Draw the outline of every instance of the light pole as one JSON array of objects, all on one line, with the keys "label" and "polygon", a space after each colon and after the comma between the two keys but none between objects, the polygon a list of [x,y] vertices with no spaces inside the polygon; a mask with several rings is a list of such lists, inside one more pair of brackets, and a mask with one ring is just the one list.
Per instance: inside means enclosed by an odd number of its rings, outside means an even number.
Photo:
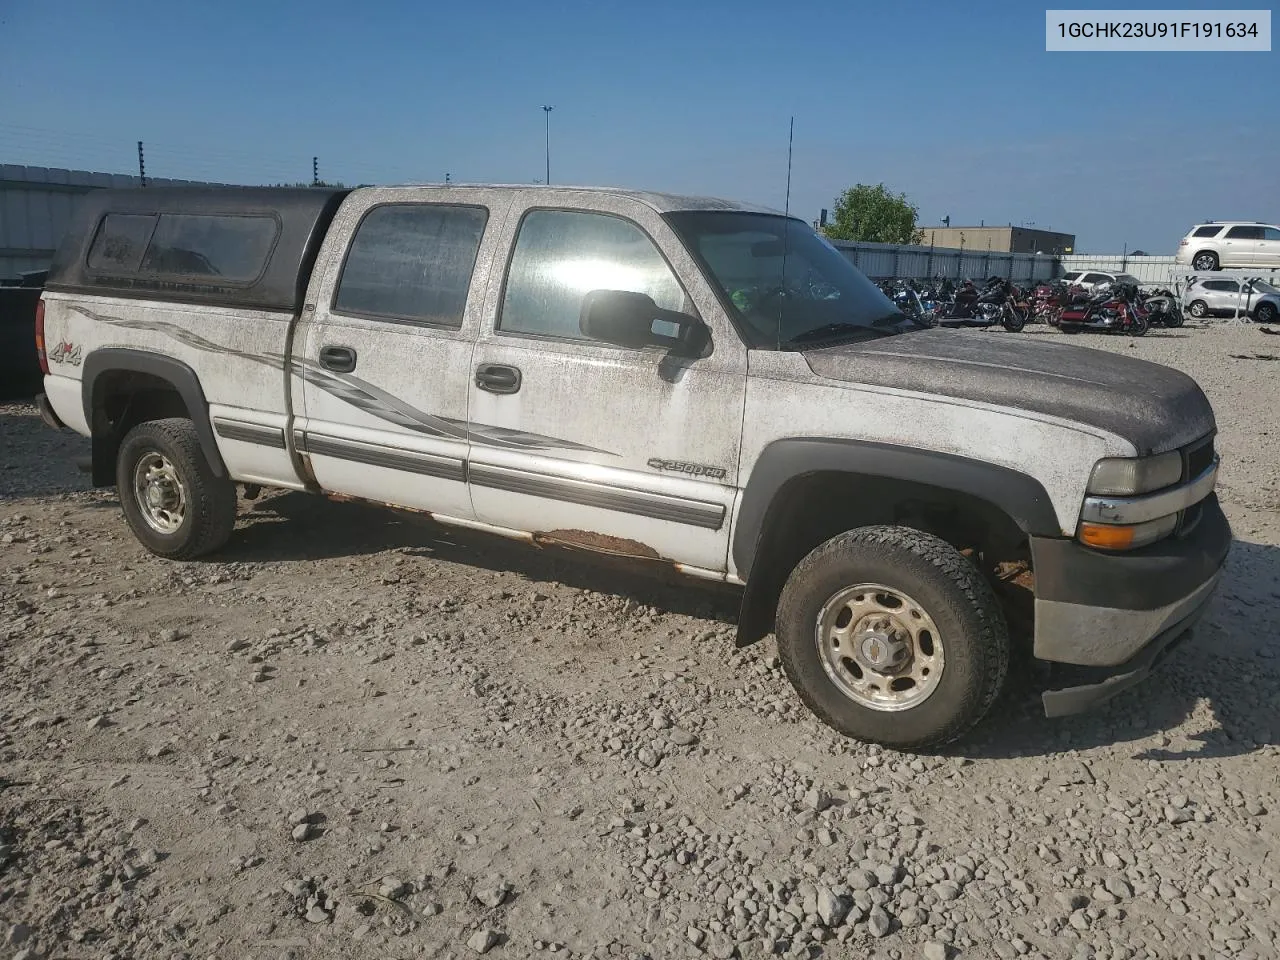
[{"label": "light pole", "polygon": [[546,175],[545,184],[550,185],[550,116],[553,106],[543,104],[542,109],[544,111],[546,122]]}]

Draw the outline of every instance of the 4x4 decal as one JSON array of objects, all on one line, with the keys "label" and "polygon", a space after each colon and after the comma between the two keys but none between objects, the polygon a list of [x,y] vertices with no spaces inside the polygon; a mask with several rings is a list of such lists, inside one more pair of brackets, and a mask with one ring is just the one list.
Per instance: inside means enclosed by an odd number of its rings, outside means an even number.
[{"label": "4x4 decal", "polygon": [[610,452],[571,441],[498,426],[480,424],[434,415],[420,410],[361,378],[328,370],[311,360],[274,353],[252,353],[221,345],[176,324],[158,321],[112,317],[72,304],[71,308],[95,321],[115,326],[161,333],[200,351],[229,356],[281,370],[290,368],[309,383],[337,398],[376,417],[422,434],[464,440],[492,447],[538,450],[560,449],[614,455]]},{"label": "4x4 decal", "polygon": [[55,364],[67,364],[73,366],[81,365],[82,347],[63,340],[47,353],[48,361]]}]

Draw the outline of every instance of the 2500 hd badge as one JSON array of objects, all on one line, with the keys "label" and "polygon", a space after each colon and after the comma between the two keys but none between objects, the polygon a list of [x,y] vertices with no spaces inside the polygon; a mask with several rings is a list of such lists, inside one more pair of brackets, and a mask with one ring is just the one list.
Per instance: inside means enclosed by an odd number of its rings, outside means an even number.
[{"label": "2500 hd badge", "polygon": [[706,477],[713,479],[722,479],[726,474],[726,469],[717,467],[659,458],[652,458],[647,461],[647,465],[654,469],[662,471],[683,473],[692,476]]}]

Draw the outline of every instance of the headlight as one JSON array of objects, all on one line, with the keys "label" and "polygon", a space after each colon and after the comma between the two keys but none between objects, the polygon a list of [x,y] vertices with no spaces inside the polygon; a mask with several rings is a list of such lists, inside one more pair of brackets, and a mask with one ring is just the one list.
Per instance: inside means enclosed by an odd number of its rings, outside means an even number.
[{"label": "headlight", "polygon": [[1110,458],[1099,460],[1093,469],[1088,486],[1089,494],[1108,496],[1131,496],[1152,492],[1177,484],[1182,479],[1182,456],[1178,450],[1156,456],[1144,458]]}]

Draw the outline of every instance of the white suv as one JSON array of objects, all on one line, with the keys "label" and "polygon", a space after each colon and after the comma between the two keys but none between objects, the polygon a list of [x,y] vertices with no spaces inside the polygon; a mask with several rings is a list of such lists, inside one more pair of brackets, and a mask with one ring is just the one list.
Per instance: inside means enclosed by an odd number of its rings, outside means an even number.
[{"label": "white suv", "polygon": [[1209,271],[1225,268],[1249,269],[1255,267],[1280,269],[1280,226],[1254,222],[1224,221],[1200,224],[1193,228],[1181,241],[1175,258],[1177,263],[1190,265],[1197,271]]},{"label": "white suv", "polygon": [[1103,285],[1130,284],[1137,286],[1142,282],[1135,276],[1128,274],[1117,274],[1094,271],[1069,271],[1064,273],[1062,279],[1070,285],[1075,286],[1087,291],[1091,291]]}]

